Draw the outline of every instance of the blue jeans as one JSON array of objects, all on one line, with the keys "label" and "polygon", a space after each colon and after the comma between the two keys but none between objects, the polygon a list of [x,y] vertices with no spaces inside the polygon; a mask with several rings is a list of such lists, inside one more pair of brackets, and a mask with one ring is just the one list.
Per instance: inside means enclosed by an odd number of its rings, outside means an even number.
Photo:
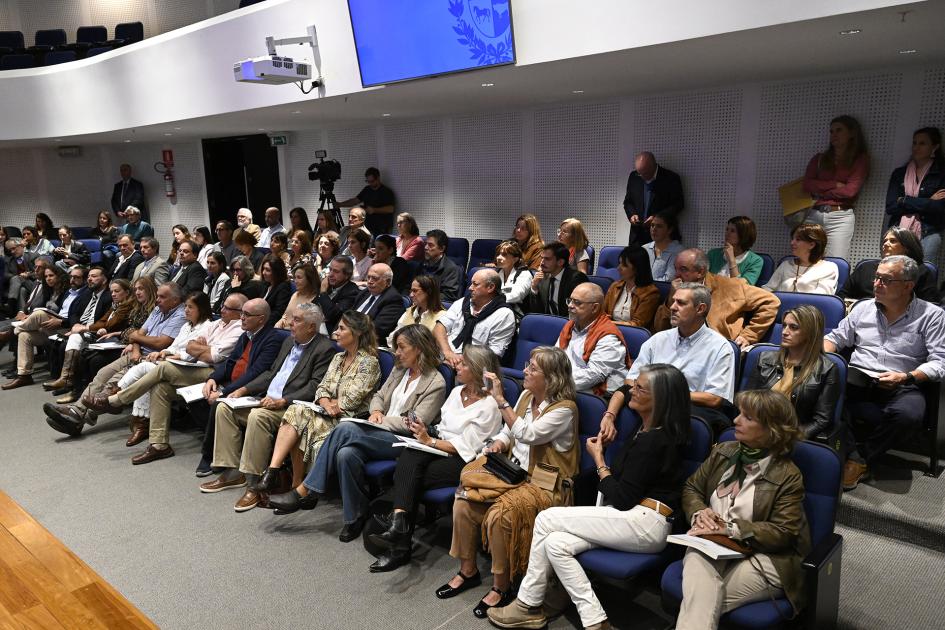
[{"label": "blue jeans", "polygon": [[326,491],[329,479],[333,473],[337,475],[343,504],[343,518],[345,524],[352,523],[367,513],[369,500],[364,475],[365,462],[376,460],[395,460],[403,450],[392,446],[397,440],[393,433],[383,429],[350,422],[342,422],[331,432],[319,451],[314,464],[303,482],[307,489],[321,494]]},{"label": "blue jeans", "polygon": [[921,243],[923,251],[923,257],[924,261],[937,265],[943,236],[943,231],[930,231],[921,239]]}]

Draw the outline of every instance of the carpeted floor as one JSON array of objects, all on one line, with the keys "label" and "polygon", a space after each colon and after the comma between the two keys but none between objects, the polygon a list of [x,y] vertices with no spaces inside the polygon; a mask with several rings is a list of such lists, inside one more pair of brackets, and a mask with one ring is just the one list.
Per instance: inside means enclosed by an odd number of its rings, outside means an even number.
[{"label": "carpeted floor", "polygon": [[[130,457],[138,449],[125,449],[126,422],[110,415],[78,439],[70,439],[46,427],[40,408],[50,397],[35,386],[0,394],[0,487],[159,625],[170,629],[282,628],[287,627],[417,629],[490,627],[472,616],[471,609],[489,586],[473,590],[453,600],[437,601],[432,592],[455,572],[458,565],[447,554],[449,543],[448,519],[432,530],[420,531],[421,547],[411,565],[389,574],[372,575],[366,570],[373,559],[358,542],[339,543],[340,511],[337,504],[322,504],[314,511],[279,517],[260,509],[237,515],[231,508],[241,491],[202,495],[193,471],[199,455],[197,434],[172,432],[176,457],[143,466],[131,466]],[[927,587],[944,563],[942,554],[841,527],[845,540],[841,619],[843,628],[931,628],[945,615],[939,586]],[[617,628],[663,629],[671,621],[659,608],[659,597],[652,584],[644,582],[629,593],[605,585],[599,590]],[[549,626],[555,629],[580,627],[574,612]],[[0,353],[0,367],[10,362],[9,352]],[[488,562],[481,558],[480,569],[488,576]]]}]

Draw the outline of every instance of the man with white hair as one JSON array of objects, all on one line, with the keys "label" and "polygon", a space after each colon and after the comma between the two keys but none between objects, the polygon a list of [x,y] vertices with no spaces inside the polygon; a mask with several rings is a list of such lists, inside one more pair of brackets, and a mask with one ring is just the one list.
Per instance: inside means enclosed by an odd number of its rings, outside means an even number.
[{"label": "man with white hair", "polygon": [[362,229],[369,234],[371,234],[369,230],[365,227],[366,211],[360,207],[353,207],[349,212],[348,224],[342,227],[339,232],[339,241],[341,244],[341,254],[345,255],[349,255],[348,237],[355,231]]},{"label": "man with white hair", "polygon": [[598,285],[588,282],[575,287],[566,302],[570,319],[559,334],[558,347],[564,350],[572,366],[572,374],[577,390],[602,396],[613,392],[623,384],[625,374],[630,365],[624,338],[616,325],[603,310],[604,293]]},{"label": "man with white hair", "polygon": [[405,310],[404,299],[392,285],[393,277],[393,272],[389,266],[382,263],[371,265],[366,276],[366,288],[360,292],[353,306],[354,310],[368,315],[373,321],[379,344],[386,345],[387,338],[394,329]]},{"label": "man with white hair", "polygon": [[258,247],[271,248],[271,239],[273,235],[287,232],[281,221],[281,213],[279,208],[275,207],[268,207],[265,212],[264,218],[266,226],[262,231],[258,243]]},{"label": "man with white hair", "polygon": [[213,466],[224,470],[218,478],[200,486],[201,492],[210,493],[251,485],[233,507],[238,512],[247,511],[257,506],[261,496],[251,487],[267,469],[271,458],[275,437],[287,409],[294,400],[313,402],[318,385],[322,380],[335,353],[332,342],[318,331],[324,322],[324,317],[319,306],[311,303],[302,303],[294,311],[289,327],[291,335],[285,339],[271,368],[243,386],[231,392],[228,397],[254,396],[261,399],[258,408],[233,409],[224,403],[216,406]]},{"label": "man with white hair", "polygon": [[120,228],[122,234],[128,234],[137,243],[146,237],[154,237],[154,232],[153,227],[142,219],[141,211],[136,206],[128,206],[125,211],[125,217],[127,222]]},{"label": "man with white hair", "polygon": [[245,231],[252,235],[258,244],[261,234],[261,230],[259,226],[253,223],[253,216],[251,210],[247,208],[240,208],[237,212],[236,218],[237,226],[233,236],[235,238],[240,232]]},{"label": "man with white hair", "polygon": [[469,295],[460,300],[455,301],[437,323],[432,332],[447,362],[455,368],[463,360],[461,355],[463,346],[468,343],[487,347],[500,357],[504,354],[515,332],[515,314],[506,304],[504,295],[501,291],[502,280],[494,269],[481,269],[474,274],[470,282]]}]

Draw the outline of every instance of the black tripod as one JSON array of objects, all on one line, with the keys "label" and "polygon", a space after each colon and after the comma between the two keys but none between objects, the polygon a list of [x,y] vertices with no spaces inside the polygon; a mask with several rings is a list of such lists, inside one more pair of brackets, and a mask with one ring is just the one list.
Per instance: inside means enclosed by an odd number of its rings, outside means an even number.
[{"label": "black tripod", "polygon": [[339,228],[344,226],[344,222],[333,191],[334,187],[334,182],[325,182],[320,184],[320,190],[319,199],[320,203],[318,211],[327,210],[334,219]]}]

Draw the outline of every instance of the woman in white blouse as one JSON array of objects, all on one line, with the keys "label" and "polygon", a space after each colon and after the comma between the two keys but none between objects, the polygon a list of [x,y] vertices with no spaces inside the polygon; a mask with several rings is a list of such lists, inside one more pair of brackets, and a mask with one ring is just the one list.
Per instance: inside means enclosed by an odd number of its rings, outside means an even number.
[{"label": "woman in white blouse", "polygon": [[368,251],[371,241],[371,236],[365,229],[360,229],[351,233],[348,237],[348,249],[354,264],[354,271],[351,280],[361,286],[365,286],[367,271],[373,263],[373,259],[368,255]]},{"label": "woman in white blouse", "polygon": [[515,240],[508,240],[500,243],[496,248],[495,265],[502,281],[501,289],[506,299],[506,303],[515,313],[518,320],[523,317],[522,304],[529,294],[532,280],[532,274],[522,261],[522,250]]},{"label": "woman in white blouse", "polygon": [[204,286],[204,293],[208,295],[211,306],[211,312],[219,314],[222,301],[230,282],[230,277],[226,272],[228,267],[224,253],[217,251],[208,253],[207,264],[208,274]]},{"label": "woman in white blouse", "polygon": [[453,389],[443,406],[441,414],[442,419],[432,434],[422,422],[411,423],[409,427],[414,439],[439,453],[406,448],[398,460],[394,475],[394,508],[388,530],[370,537],[373,542],[387,549],[370,568],[371,572],[381,572],[393,570],[409,562],[411,555],[411,540],[416,513],[422,493],[427,490],[458,485],[463,467],[475,458],[488,439],[498,431],[502,419],[495,400],[485,392],[483,372],[500,373],[499,358],[486,347],[466,345],[456,371],[456,380],[460,385]]},{"label": "woman in white blouse", "polygon": [[433,276],[418,276],[412,282],[409,294],[412,304],[399,319],[395,328],[387,338],[388,347],[394,348],[394,336],[399,329],[412,324],[418,324],[422,325],[432,332],[440,318],[446,313],[440,295],[438,282]]},{"label": "woman in white blouse", "polygon": [[817,224],[805,223],[794,228],[791,235],[791,247],[793,258],[783,261],[763,288],[772,291],[793,292],[834,295],[838,287],[839,269],[835,263],[822,259],[827,245],[827,236],[823,227]]}]

